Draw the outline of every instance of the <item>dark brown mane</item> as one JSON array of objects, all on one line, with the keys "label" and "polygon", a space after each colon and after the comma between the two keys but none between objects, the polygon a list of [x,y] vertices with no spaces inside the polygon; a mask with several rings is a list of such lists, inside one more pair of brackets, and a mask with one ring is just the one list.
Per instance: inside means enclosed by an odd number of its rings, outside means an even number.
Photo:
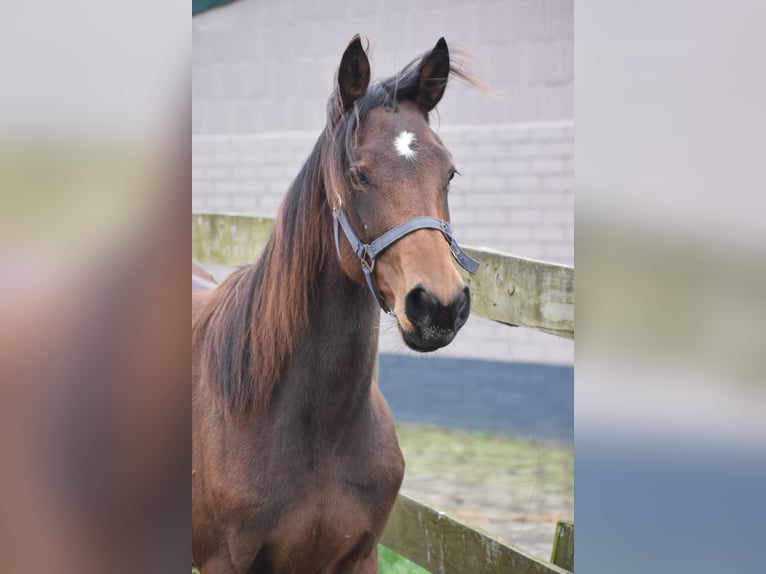
[{"label": "dark brown mane", "polygon": [[[308,319],[309,309],[314,297],[317,278],[328,257],[334,257],[331,203],[335,202],[335,191],[346,185],[346,170],[354,154],[356,130],[370,111],[381,106],[396,110],[397,102],[412,98],[416,90],[419,72],[419,57],[394,76],[373,83],[348,111],[343,112],[337,88],[329,100],[327,125],[288,192],[279,210],[272,235],[257,264],[238,269],[214,291],[196,319],[194,331],[203,338],[198,342],[201,376],[211,384],[224,412],[230,415],[265,410],[279,380],[283,367]],[[450,63],[450,74],[473,85],[482,87],[454,58]]]},{"label": "dark brown mane", "polygon": [[206,328],[196,330],[202,334],[200,363],[206,371],[202,374],[213,386],[224,410],[229,414],[243,413],[248,410],[265,408],[277,382],[283,365],[307,319],[315,281],[328,253],[331,214],[325,198],[320,166],[321,136],[314,149],[293,183],[279,210],[272,235],[257,263],[237,270],[214,291],[197,319],[198,324]]}]

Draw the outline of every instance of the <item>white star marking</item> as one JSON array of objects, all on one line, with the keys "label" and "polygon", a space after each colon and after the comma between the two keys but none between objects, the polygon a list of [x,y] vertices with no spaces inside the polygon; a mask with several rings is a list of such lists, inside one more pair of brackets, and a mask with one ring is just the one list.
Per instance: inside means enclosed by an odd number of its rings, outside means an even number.
[{"label": "white star marking", "polygon": [[406,131],[402,131],[397,137],[394,142],[397,152],[402,156],[408,159],[413,159],[415,155],[415,151],[410,147],[415,140],[415,137],[413,133]]}]

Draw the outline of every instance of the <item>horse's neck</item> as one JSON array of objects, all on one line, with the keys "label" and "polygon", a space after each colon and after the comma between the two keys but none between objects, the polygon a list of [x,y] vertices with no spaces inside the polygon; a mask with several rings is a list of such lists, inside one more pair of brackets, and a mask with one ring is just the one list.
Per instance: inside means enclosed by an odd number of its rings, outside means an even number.
[{"label": "horse's neck", "polygon": [[373,371],[377,354],[379,309],[366,287],[349,279],[342,270],[333,251],[318,277],[316,296],[310,310],[308,325],[285,372],[285,379],[279,384],[289,396],[289,403],[301,405],[300,417],[318,432],[333,431],[328,426],[338,426],[368,407]]}]

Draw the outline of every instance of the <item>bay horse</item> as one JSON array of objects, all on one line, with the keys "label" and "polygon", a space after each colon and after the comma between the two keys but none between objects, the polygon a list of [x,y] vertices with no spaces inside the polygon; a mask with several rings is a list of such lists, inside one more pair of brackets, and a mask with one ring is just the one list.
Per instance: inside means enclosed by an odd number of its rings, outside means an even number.
[{"label": "bay horse", "polygon": [[429,125],[429,114],[442,98],[450,74],[471,81],[451,59],[445,38],[394,76],[370,84],[370,64],[359,36],[353,38],[342,56],[323,131],[280,207],[272,234],[257,264],[238,269],[212,291],[205,290],[206,277],[193,288],[192,349],[192,560],[202,573],[377,573],[377,545],[403,479],[404,464],[389,408],[373,380],[380,317],[379,306],[395,318],[405,344],[418,351],[428,352],[449,344],[470,315],[470,292],[451,263],[453,258],[471,272],[478,266],[456,243],[449,222],[447,190],[456,170],[449,152]]}]

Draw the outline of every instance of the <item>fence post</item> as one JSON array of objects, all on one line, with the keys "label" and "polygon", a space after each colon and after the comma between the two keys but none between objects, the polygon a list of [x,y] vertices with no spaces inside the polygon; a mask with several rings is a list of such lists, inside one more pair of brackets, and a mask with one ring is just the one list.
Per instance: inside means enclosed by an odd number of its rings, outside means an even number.
[{"label": "fence post", "polygon": [[556,527],[551,556],[551,562],[556,565],[574,573],[574,523],[570,521],[559,521]]}]

